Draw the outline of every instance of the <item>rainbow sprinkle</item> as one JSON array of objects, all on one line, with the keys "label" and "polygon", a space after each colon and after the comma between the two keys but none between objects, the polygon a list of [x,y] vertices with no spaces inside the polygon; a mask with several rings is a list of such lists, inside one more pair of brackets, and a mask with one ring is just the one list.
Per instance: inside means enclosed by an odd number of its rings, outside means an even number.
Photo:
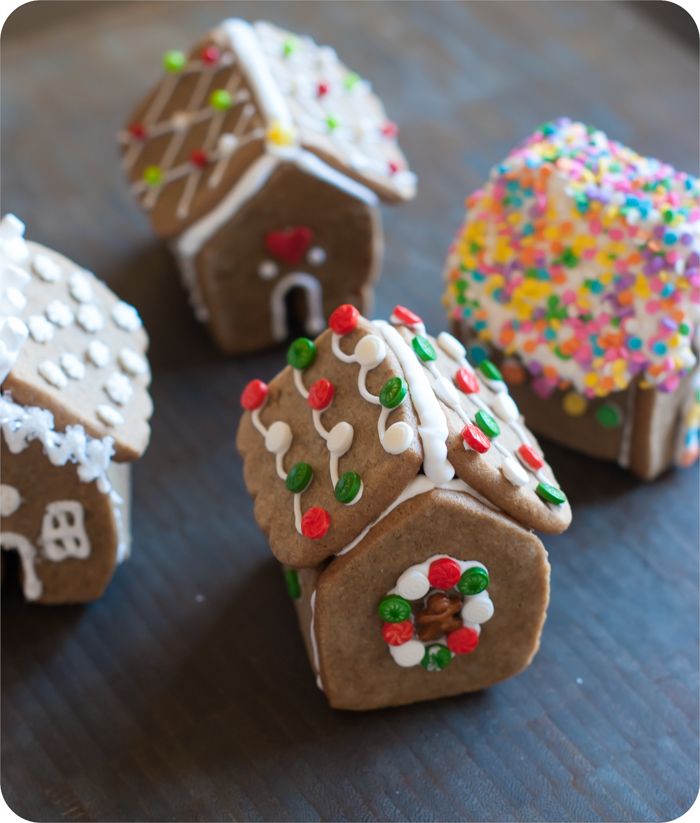
[{"label": "rainbow sprinkle", "polygon": [[482,341],[490,343],[508,355],[517,353],[531,374],[533,387],[541,396],[571,386],[587,397],[601,397],[626,388],[640,374],[646,385],[673,392],[682,377],[697,362],[692,347],[698,321],[700,297],[700,181],[657,160],[641,156],[592,127],[563,118],[542,126],[493,170],[487,184],[467,198],[467,217],[451,248],[445,273],[448,284],[445,300],[452,318],[464,319]]}]

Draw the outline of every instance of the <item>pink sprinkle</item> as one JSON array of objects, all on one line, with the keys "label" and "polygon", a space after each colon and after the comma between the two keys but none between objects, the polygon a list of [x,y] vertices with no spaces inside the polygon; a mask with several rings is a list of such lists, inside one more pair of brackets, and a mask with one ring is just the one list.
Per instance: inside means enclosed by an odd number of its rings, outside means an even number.
[{"label": "pink sprinkle", "polygon": [[588,225],[590,232],[595,235],[599,235],[602,230],[602,226],[599,220],[591,220]]},{"label": "pink sprinkle", "polygon": [[659,309],[659,305],[658,301],[651,300],[646,303],[645,309],[650,313],[656,313]]},{"label": "pink sprinkle", "polygon": [[620,228],[614,228],[609,231],[609,237],[614,241],[621,241],[624,237],[624,233]]},{"label": "pink sprinkle", "polygon": [[622,258],[618,258],[615,262],[614,267],[617,273],[624,273],[628,268],[628,262]]},{"label": "pink sprinkle", "polygon": [[562,300],[565,305],[569,305],[576,302],[576,293],[572,290],[566,290],[562,296]]}]

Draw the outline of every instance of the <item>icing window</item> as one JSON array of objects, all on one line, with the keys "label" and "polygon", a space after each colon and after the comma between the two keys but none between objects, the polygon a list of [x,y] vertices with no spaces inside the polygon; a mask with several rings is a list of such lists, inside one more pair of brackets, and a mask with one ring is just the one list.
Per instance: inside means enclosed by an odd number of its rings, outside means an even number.
[{"label": "icing window", "polygon": [[82,505],[76,501],[57,501],[47,505],[43,519],[40,542],[46,557],[54,561],[60,561],[68,557],[85,558],[90,554],[90,543],[84,527],[84,515]]}]

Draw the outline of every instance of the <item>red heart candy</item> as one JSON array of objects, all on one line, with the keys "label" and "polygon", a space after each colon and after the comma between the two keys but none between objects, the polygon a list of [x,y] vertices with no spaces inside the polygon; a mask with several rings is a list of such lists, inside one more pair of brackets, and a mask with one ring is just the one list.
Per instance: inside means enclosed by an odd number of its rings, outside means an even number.
[{"label": "red heart candy", "polygon": [[303,259],[313,240],[313,231],[307,226],[294,226],[282,230],[269,232],[265,235],[264,242],[265,248],[269,254],[281,261],[290,265],[296,265]]}]

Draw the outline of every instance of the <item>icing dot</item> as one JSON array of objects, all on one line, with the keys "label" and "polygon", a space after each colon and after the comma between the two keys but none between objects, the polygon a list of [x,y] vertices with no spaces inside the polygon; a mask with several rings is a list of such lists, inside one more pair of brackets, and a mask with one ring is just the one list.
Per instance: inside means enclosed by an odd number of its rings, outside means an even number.
[{"label": "icing dot", "polygon": [[399,646],[390,646],[389,651],[395,663],[402,667],[410,667],[418,665],[422,662],[425,652],[423,644],[417,640],[412,639]]},{"label": "icing dot", "polygon": [[504,459],[501,469],[504,475],[509,482],[516,486],[524,486],[528,481],[528,474],[514,457],[510,456]]},{"label": "icing dot", "polygon": [[354,353],[358,363],[368,369],[372,369],[379,365],[386,357],[386,347],[383,340],[377,336],[371,334],[364,337],[357,343]]},{"label": "icing dot", "polygon": [[349,450],[352,444],[354,433],[352,425],[345,421],[341,421],[334,426],[329,433],[326,442],[329,452],[340,457]]},{"label": "icing dot", "polygon": [[357,327],[360,315],[358,309],[350,304],[343,304],[335,309],[332,313],[329,319],[329,326],[333,332],[340,335],[344,335],[350,333]]},{"label": "icing dot", "polygon": [[466,349],[454,336],[447,332],[443,332],[438,335],[437,340],[438,346],[447,354],[454,359],[459,361],[466,356]]},{"label": "icing dot", "polygon": [[104,319],[100,310],[95,305],[86,304],[79,307],[77,314],[77,321],[83,330],[89,333],[95,333],[101,330],[104,324]]},{"label": "icing dot", "polygon": [[416,569],[408,569],[399,577],[396,587],[398,594],[408,600],[417,600],[425,596],[428,592],[430,588],[430,583],[427,577],[420,571]]},{"label": "icing dot", "polygon": [[336,499],[344,505],[349,505],[358,500],[362,492],[362,483],[360,475],[353,471],[347,471],[339,479],[335,487],[334,492]]},{"label": "icing dot", "polygon": [[457,589],[464,595],[475,595],[485,590],[489,584],[489,575],[485,568],[478,566],[472,566],[462,573],[457,584]]},{"label": "icing dot", "polygon": [[407,393],[408,388],[406,382],[402,377],[394,376],[387,381],[382,388],[379,395],[379,399],[382,406],[386,408],[393,409],[402,403]]},{"label": "icing dot", "polygon": [[290,426],[286,423],[282,421],[275,421],[270,425],[265,436],[265,448],[270,452],[276,455],[286,452],[292,444],[292,432]]},{"label": "icing dot", "polygon": [[105,344],[98,340],[94,340],[89,343],[86,353],[88,360],[95,366],[99,368],[106,366],[109,363],[111,356],[110,348]]},{"label": "icing dot", "polygon": [[5,484],[0,484],[0,515],[3,517],[9,517],[21,506],[21,498],[17,489],[11,485]]},{"label": "icing dot", "polygon": [[118,361],[123,370],[129,374],[135,376],[143,374],[147,371],[148,367],[146,359],[139,353],[129,348],[122,348],[118,356]]},{"label": "icing dot", "polygon": [[440,671],[446,668],[451,662],[453,658],[452,652],[444,645],[436,643],[430,645],[425,649],[425,653],[423,658],[421,664],[427,671],[432,672]]},{"label": "icing dot", "polygon": [[461,613],[462,619],[465,623],[480,624],[486,622],[493,616],[494,610],[493,604],[487,592],[483,592],[465,600]]},{"label": "icing dot", "polygon": [[492,409],[498,416],[507,421],[517,421],[519,417],[519,411],[517,406],[513,399],[507,392],[503,392],[496,395],[493,400],[492,405]]},{"label": "icing dot", "polygon": [[291,343],[288,349],[287,356],[287,361],[289,365],[296,369],[302,370],[310,366],[315,360],[317,353],[317,349],[315,343],[306,337],[300,337]]},{"label": "icing dot", "polygon": [[272,261],[266,260],[261,262],[258,268],[258,274],[262,280],[270,280],[277,276],[278,272],[278,266]]},{"label": "icing dot", "polygon": [[307,402],[311,408],[318,411],[322,411],[329,407],[332,402],[335,392],[335,388],[332,382],[324,378],[321,378],[312,384],[308,391]]},{"label": "icing dot", "polygon": [[56,282],[61,279],[61,268],[54,260],[43,254],[36,254],[32,262],[32,267],[34,271],[40,278],[46,282]]},{"label": "icing dot", "polygon": [[76,356],[70,353],[63,353],[60,358],[60,365],[66,375],[70,378],[76,380],[81,380],[85,374],[85,366]]},{"label": "icing dot", "polygon": [[52,300],[47,306],[45,310],[46,316],[50,322],[59,327],[63,328],[68,326],[74,321],[74,316],[69,306],[59,300]]},{"label": "icing dot", "polygon": [[54,387],[59,389],[64,388],[67,384],[67,378],[63,372],[57,364],[49,360],[44,360],[38,365],[37,370],[41,377]]},{"label": "icing dot", "polygon": [[381,619],[386,622],[391,623],[399,623],[407,620],[410,616],[412,612],[412,608],[409,602],[402,596],[395,594],[391,594],[383,597],[378,606],[378,612]]},{"label": "icing dot", "polygon": [[128,378],[119,372],[115,372],[109,377],[104,385],[104,390],[112,401],[119,405],[124,405],[128,403],[133,394],[133,388]]},{"label": "icing dot", "polygon": [[322,265],[326,260],[326,253],[324,249],[320,247],[316,246],[310,249],[307,258],[309,263],[313,265]]},{"label": "icing dot", "polygon": [[382,635],[385,642],[392,647],[397,647],[410,641],[413,636],[413,623],[409,620],[398,622],[391,622],[385,623],[382,627]]},{"label": "icing dot", "polygon": [[220,136],[217,143],[217,149],[222,156],[230,156],[236,149],[238,142],[237,138],[232,133],[227,133]]},{"label": "icing dot", "polygon": [[288,473],[285,481],[286,487],[291,493],[302,493],[308,488],[313,478],[313,469],[307,462],[298,462],[292,466]]},{"label": "icing dot", "polygon": [[446,635],[446,640],[449,650],[458,655],[471,653],[477,648],[479,640],[479,634],[477,630],[471,627],[464,626]]},{"label": "icing dot", "polygon": [[19,288],[13,286],[9,286],[4,291],[4,299],[8,305],[8,308],[16,313],[20,313],[25,307],[27,302],[26,298]]},{"label": "icing dot", "polygon": [[52,324],[47,321],[45,317],[38,315],[33,315],[28,318],[27,324],[30,336],[35,342],[43,344],[48,342],[53,338],[54,332],[54,328]]},{"label": "icing dot", "polygon": [[449,589],[456,585],[460,580],[460,567],[454,560],[448,557],[443,557],[432,561],[429,567],[428,576],[431,586],[442,589]]},{"label": "icing dot", "polygon": [[240,399],[241,406],[245,410],[252,411],[261,408],[264,404],[268,395],[268,385],[264,382],[258,379],[254,379],[247,384],[241,394]]},{"label": "icing dot", "polygon": [[391,425],[385,432],[381,439],[382,446],[387,453],[395,455],[402,453],[411,446],[414,438],[414,432],[410,425],[405,422],[398,422]]},{"label": "icing dot", "polygon": [[192,119],[192,115],[186,111],[177,111],[172,115],[171,122],[173,129],[177,132],[182,131],[188,127]]},{"label": "icing dot", "polygon": [[567,393],[563,398],[562,403],[565,413],[570,416],[577,417],[582,416],[587,411],[588,402],[584,396],[572,391]]},{"label": "icing dot", "polygon": [[330,515],[322,508],[318,507],[314,507],[306,511],[302,517],[301,528],[302,534],[306,537],[312,539],[321,539],[327,532],[330,526]]},{"label": "icing dot", "polygon": [[111,316],[114,323],[122,330],[132,332],[141,327],[142,323],[141,319],[136,309],[125,302],[121,301],[113,305]]},{"label": "icing dot", "polygon": [[69,291],[71,295],[77,302],[84,303],[90,302],[93,298],[93,288],[88,278],[83,273],[76,271],[71,274],[69,280]]},{"label": "icing dot", "polygon": [[615,428],[621,425],[622,421],[622,412],[617,404],[611,403],[606,403],[596,408],[595,417],[598,423],[605,428]]}]

